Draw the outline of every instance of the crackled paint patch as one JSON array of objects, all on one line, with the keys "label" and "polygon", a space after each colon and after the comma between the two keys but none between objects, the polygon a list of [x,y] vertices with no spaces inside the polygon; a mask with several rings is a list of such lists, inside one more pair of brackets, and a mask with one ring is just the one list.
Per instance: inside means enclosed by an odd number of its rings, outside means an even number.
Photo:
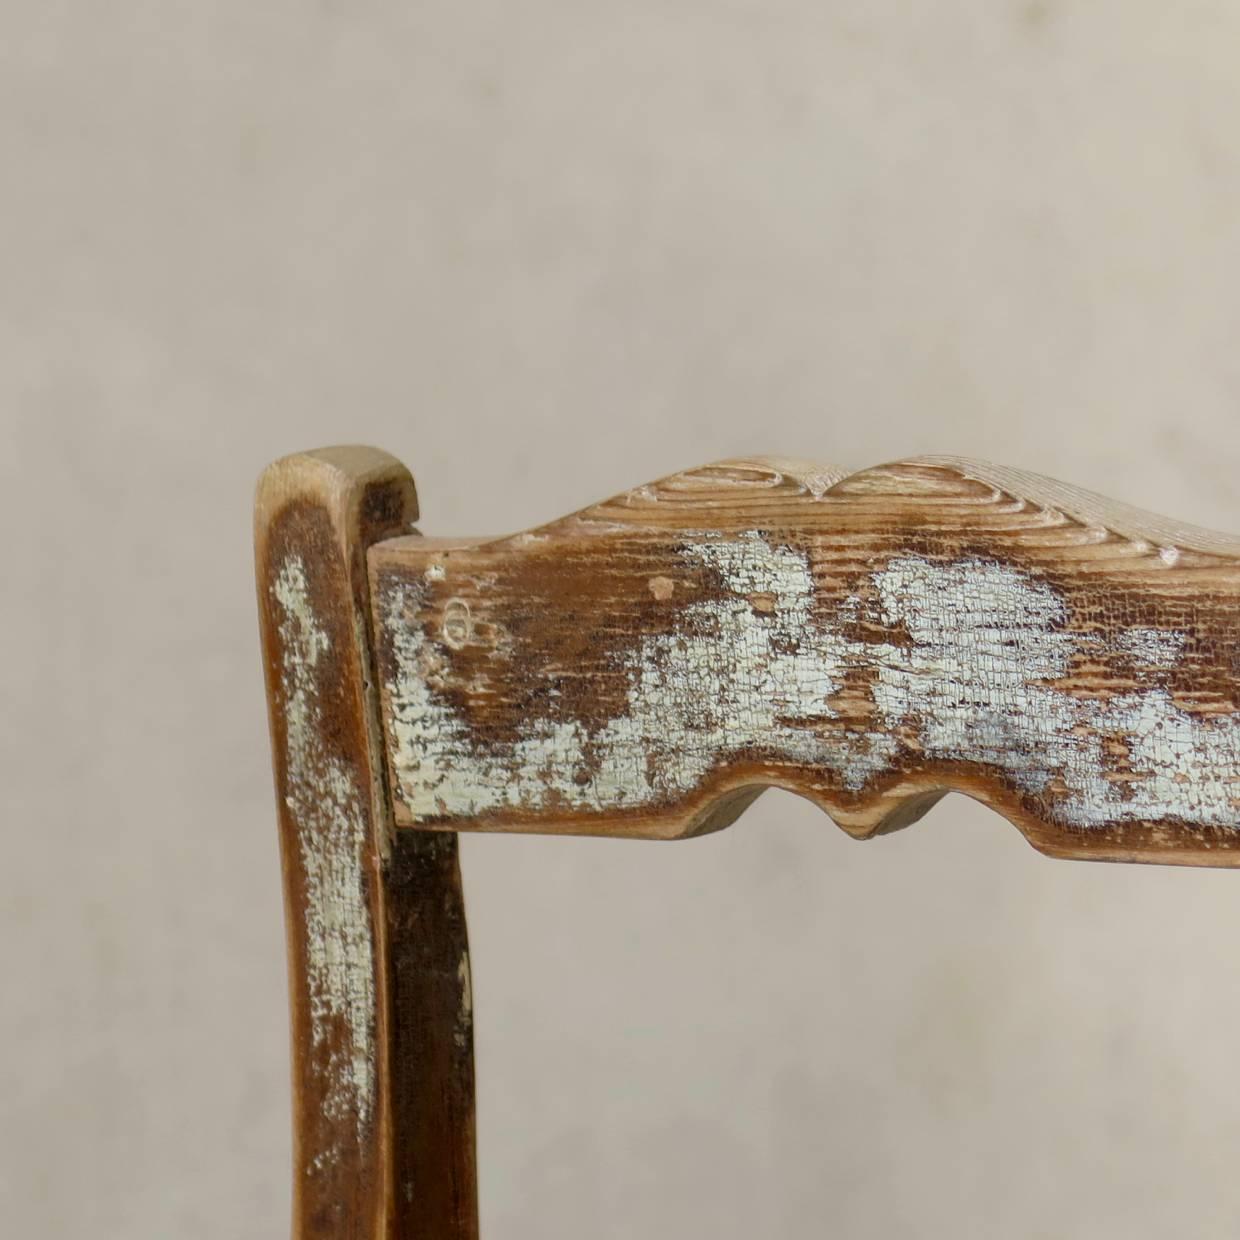
[{"label": "crackled paint patch", "polygon": [[[1169,669],[1179,661],[1186,637],[1181,632],[1141,629],[1121,633],[1108,647],[1095,637],[1062,629],[1066,615],[1063,601],[1050,586],[1010,566],[974,559],[948,566],[910,557],[895,561],[875,577],[884,620],[908,629],[913,645],[880,644],[868,650],[879,671],[874,694],[884,723],[917,722],[921,743],[930,756],[985,763],[1006,771],[1021,788],[1040,793],[1057,780],[1065,789],[1056,803],[1056,817],[1077,826],[1172,818],[1199,825],[1236,826],[1240,819],[1234,799],[1240,796],[1240,721],[1235,714],[1202,719],[1176,707],[1166,686],[1158,682],[1104,698],[1083,698],[1058,687],[1074,656],[1123,653],[1155,668]],[[1108,739],[1123,740],[1133,778],[1117,782],[1104,745]]]},{"label": "crackled paint patch", "polygon": [[[423,600],[418,584],[390,589],[385,601],[388,632],[392,635],[397,672],[389,688],[396,767],[402,796],[416,817],[474,814],[541,804],[553,793],[575,809],[596,811],[644,805],[692,791],[725,754],[777,740],[793,759],[859,768],[879,766],[892,749],[891,739],[814,733],[807,725],[829,712],[824,701],[839,687],[836,671],[845,665],[846,642],[824,631],[816,648],[793,649],[808,627],[813,582],[803,554],[769,546],[755,534],[739,540],[716,539],[686,546],[685,560],[717,569],[733,588],[729,598],[688,605],[679,631],[649,639],[625,663],[632,682],[628,711],[590,732],[577,720],[548,718],[529,721],[525,735],[513,745],[484,754],[475,752],[468,728],[430,688],[450,671],[442,650],[404,617]],[[750,596],[763,599],[757,610]]]},{"label": "crackled paint patch", "polygon": [[1179,663],[1186,640],[1185,633],[1173,631],[1135,627],[1121,633],[1116,641],[1117,648],[1145,666],[1170,670]]},{"label": "crackled paint patch", "polygon": [[[815,585],[805,552],[768,542],[754,531],[731,539],[704,531],[679,549],[686,567],[712,567],[726,587],[721,595],[686,605],[675,633],[648,637],[622,663],[630,687],[625,711],[589,731],[575,718],[528,719],[515,743],[479,750],[466,725],[432,689],[452,672],[445,651],[406,618],[425,601],[420,584],[390,586],[383,604],[397,672],[388,686],[396,770],[402,797],[416,819],[553,806],[591,813],[668,802],[697,788],[709,771],[745,750],[776,751],[785,761],[832,770],[845,787],[858,791],[900,757],[895,729],[914,734],[924,757],[983,763],[1005,772],[1018,787],[1052,796],[1056,818],[1079,827],[1171,818],[1205,826],[1237,826],[1240,720],[1236,715],[1192,716],[1177,707],[1159,675],[1180,663],[1186,635],[1172,630],[1132,628],[1108,639],[1067,630],[1065,602],[1048,583],[1007,564],[973,557],[950,564],[914,556],[897,558],[871,574],[870,591],[846,598],[828,615],[810,614]],[[1125,658],[1138,672],[1139,688],[1107,697],[1083,698],[1060,687],[1075,656]],[[843,726],[830,699],[861,671],[874,705],[869,727]],[[1126,752],[1125,779],[1117,781],[1106,741],[1119,741]],[[857,621],[893,640],[859,640]]]},{"label": "crackled paint patch", "polygon": [[[324,1113],[330,1120],[345,1121],[354,1116],[358,1138],[372,1116],[375,1087],[373,1032],[374,967],[363,876],[366,820],[356,782],[341,762],[324,754],[320,737],[322,728],[315,668],[331,644],[310,602],[303,560],[296,556],[285,559],[272,589],[282,612],[279,627],[287,735],[287,805],[295,820],[300,858],[305,878],[305,935],[312,1048],[326,1055]],[[331,1158],[327,1150],[319,1161]]]}]

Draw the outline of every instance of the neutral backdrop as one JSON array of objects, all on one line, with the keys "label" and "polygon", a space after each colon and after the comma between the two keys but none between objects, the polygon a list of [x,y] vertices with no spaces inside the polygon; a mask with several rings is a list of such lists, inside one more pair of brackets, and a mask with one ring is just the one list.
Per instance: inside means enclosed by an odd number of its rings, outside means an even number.
[{"label": "neutral backdrop", "polygon": [[[108,0],[0,0],[0,501],[4,526],[0,763],[0,1227],[7,1236],[151,1240],[272,1238],[287,1229],[289,1134],[283,930],[249,545],[252,483],[266,460],[306,446],[369,440],[410,463],[431,534],[505,533],[681,467],[757,450],[864,466],[918,451],[957,451],[1036,469],[1207,525],[1240,526],[1240,8],[1227,0],[624,0]],[[463,845],[477,990],[482,1220],[495,1239],[1233,1237],[1239,1228],[1240,874],[1046,861],[996,816],[953,796],[910,832],[856,845],[803,801],[770,792],[729,832],[681,844],[471,837]]]}]

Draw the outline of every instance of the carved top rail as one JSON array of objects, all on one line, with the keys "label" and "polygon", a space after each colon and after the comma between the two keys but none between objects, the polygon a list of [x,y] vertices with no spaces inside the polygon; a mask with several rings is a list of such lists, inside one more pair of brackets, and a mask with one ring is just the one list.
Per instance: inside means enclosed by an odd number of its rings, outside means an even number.
[{"label": "carved top rail", "polygon": [[1032,475],[956,458],[919,458],[856,473],[783,460],[730,461],[672,476],[528,532],[482,542],[399,536],[370,547],[371,609],[391,789],[397,826],[675,837],[726,826],[763,788],[774,784],[812,798],[852,835],[864,837],[911,823],[947,790],[960,790],[1000,810],[1042,851],[1061,856],[1240,865],[1240,540],[1174,523]]}]

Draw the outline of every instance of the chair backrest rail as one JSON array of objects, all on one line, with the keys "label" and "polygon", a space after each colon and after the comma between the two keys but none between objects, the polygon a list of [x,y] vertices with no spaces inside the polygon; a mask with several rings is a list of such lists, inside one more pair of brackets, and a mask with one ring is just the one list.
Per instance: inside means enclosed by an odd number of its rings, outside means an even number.
[{"label": "chair backrest rail", "polygon": [[785,787],[815,800],[846,830],[861,838],[907,824],[950,789],[992,804],[1043,851],[1062,856],[1230,865],[1240,863],[1239,540],[1172,522],[1033,475],[953,458],[920,458],[850,474],[834,468],[762,458],[712,465],[639,488],[533,531],[482,541],[393,538],[370,548],[374,635],[396,825],[410,827],[676,837],[726,825],[766,785]]}]

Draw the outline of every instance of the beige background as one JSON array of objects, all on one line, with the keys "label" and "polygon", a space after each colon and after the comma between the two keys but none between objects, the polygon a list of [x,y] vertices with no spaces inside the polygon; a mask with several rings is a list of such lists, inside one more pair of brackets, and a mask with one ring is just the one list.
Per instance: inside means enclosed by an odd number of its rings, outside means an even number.
[{"label": "beige background", "polygon": [[[355,439],[387,446],[415,469],[429,533],[501,532],[539,521],[681,466],[756,449],[866,465],[918,450],[959,451],[1038,469],[1186,518],[1234,529],[1240,445],[1240,8],[1226,1],[532,0],[108,0],[0,0],[0,491],[4,522],[0,915],[0,1231],[16,1237],[267,1238],[286,1230],[289,1142],[281,908],[249,559],[250,488],[265,460],[301,447]],[[1239,875],[1046,862],[995,816],[953,797],[913,832],[857,846],[801,801],[771,792],[731,832],[683,845],[479,838],[464,843],[478,1002],[483,1225],[499,1240],[596,1237],[1223,1237],[1240,1228]]]}]

